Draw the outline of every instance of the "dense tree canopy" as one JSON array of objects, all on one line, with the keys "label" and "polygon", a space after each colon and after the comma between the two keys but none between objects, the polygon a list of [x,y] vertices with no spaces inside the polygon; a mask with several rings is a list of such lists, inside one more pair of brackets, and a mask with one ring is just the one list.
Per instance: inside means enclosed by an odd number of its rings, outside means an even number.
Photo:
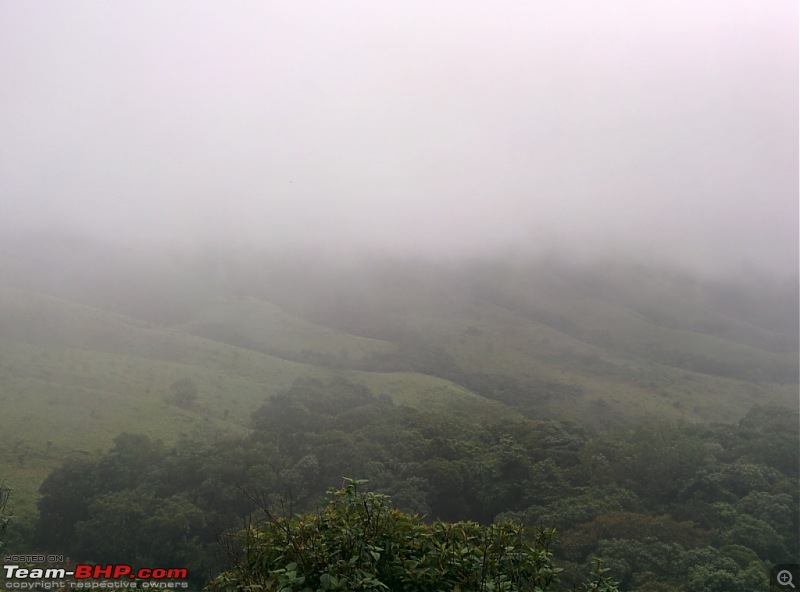
[{"label": "dense tree canopy", "polygon": [[[287,517],[288,522],[266,522],[274,528],[251,533],[251,542],[264,539],[281,524],[322,526],[319,509],[327,489],[339,485],[345,476],[366,480],[372,497],[336,497],[326,512],[338,512],[357,499],[381,504],[379,510],[418,534],[436,538],[438,519],[452,523],[475,522],[475,536],[505,519],[532,528],[556,528],[557,536],[547,545],[553,565],[563,570],[554,589],[567,590],[582,586],[592,572],[592,557],[603,557],[609,576],[625,589],[672,590],[722,590],[733,579],[752,590],[767,590],[766,577],[771,564],[791,562],[799,556],[798,446],[791,423],[767,421],[781,410],[756,409],[737,425],[654,425],[592,433],[571,423],[549,420],[487,420],[456,414],[424,413],[398,405],[362,386],[340,379],[328,384],[305,378],[266,402],[254,413],[251,434],[239,437],[205,431],[169,447],[139,435],[121,434],[106,455],[69,462],[53,472],[42,485],[36,545],[88,560],[158,566],[187,565],[198,586],[225,568],[217,546],[218,534],[240,530],[243,516],[257,518],[262,511]],[[395,510],[389,510],[378,494],[390,496]],[[251,553],[267,553],[256,545]],[[295,561],[287,556],[283,569]]]}]

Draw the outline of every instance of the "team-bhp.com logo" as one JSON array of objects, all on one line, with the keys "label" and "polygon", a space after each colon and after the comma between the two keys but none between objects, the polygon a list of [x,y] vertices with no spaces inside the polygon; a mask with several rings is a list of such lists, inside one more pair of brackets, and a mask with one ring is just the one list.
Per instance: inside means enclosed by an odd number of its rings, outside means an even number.
[{"label": "team-bhp.com logo", "polygon": [[77,564],[70,570],[63,568],[31,568],[13,564],[3,566],[6,581],[4,588],[24,590],[73,588],[86,589],[140,588],[145,589],[187,589],[187,570],[183,568],[142,568],[135,570],[129,564],[115,564],[101,565]]}]

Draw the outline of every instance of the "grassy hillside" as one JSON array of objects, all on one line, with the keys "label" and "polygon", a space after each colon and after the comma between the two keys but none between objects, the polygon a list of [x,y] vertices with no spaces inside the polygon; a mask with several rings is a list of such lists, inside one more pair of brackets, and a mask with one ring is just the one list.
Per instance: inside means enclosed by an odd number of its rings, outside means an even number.
[{"label": "grassy hillside", "polygon": [[[0,430],[0,474],[15,491],[15,509],[23,514],[33,511],[36,490],[47,473],[69,456],[92,454],[106,449],[120,432],[142,433],[169,441],[190,434],[245,430],[251,414],[268,396],[289,386],[298,376],[330,378],[337,370],[272,356],[259,351],[193,335],[187,330],[208,325],[191,323],[186,331],[157,325],[45,295],[7,288],[0,289]],[[515,412],[483,399],[443,379],[412,373],[394,373],[375,376],[362,372],[349,372],[350,377],[394,398],[398,403],[425,406],[430,398],[435,406],[446,404],[485,414],[511,415]],[[263,303],[258,305],[275,324],[274,332],[262,324],[270,346],[284,352],[327,352],[333,343],[338,351],[366,353],[368,344],[380,353],[392,345],[317,328],[306,322],[279,313],[275,307]],[[198,398],[188,406],[170,404],[170,385],[187,377],[197,386]],[[213,308],[233,310],[241,303],[231,302]],[[247,311],[248,303],[242,303],[242,313]]]},{"label": "grassy hillside", "polygon": [[[147,261],[86,255],[48,264],[59,273],[43,274],[31,258],[3,262],[9,272],[0,288],[0,474],[16,490],[15,503],[21,513],[33,511],[38,483],[66,457],[103,451],[121,431],[139,432],[170,441],[197,431],[208,433],[247,430],[250,413],[267,398],[301,377],[331,378],[341,374],[400,404],[478,416],[563,417],[587,424],[627,423],[647,419],[683,418],[689,421],[737,421],[755,404],[797,406],[797,375],[796,288],[773,282],[758,286],[705,282],[678,274],[622,264],[599,266],[558,265],[550,261],[449,265],[407,261],[388,261],[344,265],[321,261],[256,258],[169,258]],[[189,378],[197,389],[197,399],[183,406],[170,402],[171,384]]]}]

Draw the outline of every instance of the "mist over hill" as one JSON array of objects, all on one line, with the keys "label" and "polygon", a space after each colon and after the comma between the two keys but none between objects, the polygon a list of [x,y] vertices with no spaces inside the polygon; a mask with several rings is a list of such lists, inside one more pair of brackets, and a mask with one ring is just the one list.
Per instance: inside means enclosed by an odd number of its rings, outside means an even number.
[{"label": "mist over hill", "polygon": [[[272,354],[299,355],[282,351],[280,341],[270,338],[271,324],[259,325],[258,316],[285,316],[307,331],[313,326],[345,336],[389,342],[417,360],[390,361],[387,352],[363,352],[358,360],[316,351],[318,365],[363,370],[368,358],[382,371],[413,368],[448,380],[468,367],[491,367],[515,359],[519,375],[541,363],[544,375],[552,374],[551,364],[557,359],[585,375],[592,366],[612,368],[642,360],[673,372],[679,370],[759,384],[797,382],[797,365],[791,359],[798,350],[798,291],[796,274],[779,275],[750,271],[735,275],[704,277],[678,268],[607,256],[580,260],[569,257],[515,254],[440,260],[375,254],[343,257],[311,251],[275,251],[234,249],[165,249],[150,252],[86,243],[33,244],[6,251],[3,286],[46,295],[165,327]],[[302,335],[294,345],[302,347]]]}]

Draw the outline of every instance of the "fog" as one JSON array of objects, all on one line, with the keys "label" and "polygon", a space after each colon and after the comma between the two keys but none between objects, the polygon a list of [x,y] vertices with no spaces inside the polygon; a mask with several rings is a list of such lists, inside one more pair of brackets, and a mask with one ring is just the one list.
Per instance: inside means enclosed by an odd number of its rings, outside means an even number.
[{"label": "fog", "polygon": [[0,9],[0,229],[6,237],[67,236],[153,245],[213,245],[320,248],[331,252],[376,251],[446,256],[492,252],[557,250],[582,254],[621,252],[709,269],[751,267],[796,274],[798,262],[798,5],[791,1],[417,2],[387,3],[158,2],[112,3],[98,2],[3,2]]}]

